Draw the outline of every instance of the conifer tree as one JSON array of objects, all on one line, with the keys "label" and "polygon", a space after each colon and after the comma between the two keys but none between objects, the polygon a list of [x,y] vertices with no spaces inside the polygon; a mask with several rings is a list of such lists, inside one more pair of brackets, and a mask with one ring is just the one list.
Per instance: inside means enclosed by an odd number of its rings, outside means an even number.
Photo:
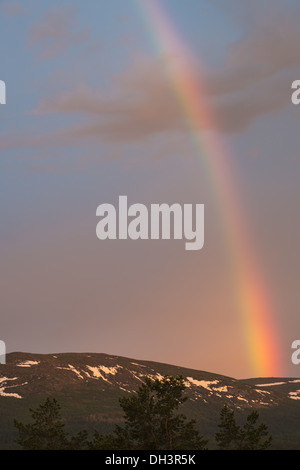
[{"label": "conifer tree", "polygon": [[255,410],[248,414],[245,424],[242,427],[237,425],[234,413],[234,411],[229,409],[227,405],[225,404],[220,413],[220,422],[218,426],[220,431],[215,434],[215,438],[219,449],[228,450],[232,449],[239,450],[264,450],[270,447],[272,440],[272,436],[269,434],[268,427],[265,423],[257,424],[259,418],[259,414],[257,410]]},{"label": "conifer tree", "polygon": [[119,400],[124,413],[125,422],[123,426],[116,426],[113,434],[106,436],[102,436],[97,433],[94,434],[93,448],[158,450],[165,449],[172,450],[187,449],[191,450],[198,449],[204,449],[208,441],[204,439],[196,428],[194,420],[187,421],[187,418],[183,414],[177,413],[178,408],[188,399],[182,395],[185,388],[183,376],[165,376],[160,380],[146,377],[144,382],[132,396],[128,397],[123,397]]},{"label": "conifer tree", "polygon": [[87,430],[82,430],[75,435],[70,437],[65,429],[65,424],[60,413],[61,406],[56,399],[47,398],[43,404],[39,405],[36,410],[29,408],[34,422],[26,424],[14,420],[15,427],[18,429],[19,435],[16,441],[23,449],[30,450],[73,450],[88,449],[89,445]]},{"label": "conifer tree", "polygon": [[264,423],[259,424],[256,428],[256,424],[259,418],[259,414],[257,410],[253,410],[247,417],[247,419],[242,429],[240,435],[240,448],[247,450],[264,450],[270,447],[272,441],[272,437],[268,431],[268,426]]},{"label": "conifer tree", "polygon": [[19,432],[19,436],[16,441],[23,449],[34,450],[55,450],[68,448],[69,444],[65,427],[60,414],[60,406],[56,399],[47,398],[45,402],[39,406],[36,410],[30,409],[34,422],[29,424],[24,424],[14,419],[14,423]]},{"label": "conifer tree", "polygon": [[227,405],[225,404],[220,413],[220,423],[218,426],[221,430],[214,435],[218,444],[218,447],[224,450],[228,450],[233,448],[236,446],[239,439],[240,427],[236,423],[235,417],[234,415],[234,411],[229,409]]}]

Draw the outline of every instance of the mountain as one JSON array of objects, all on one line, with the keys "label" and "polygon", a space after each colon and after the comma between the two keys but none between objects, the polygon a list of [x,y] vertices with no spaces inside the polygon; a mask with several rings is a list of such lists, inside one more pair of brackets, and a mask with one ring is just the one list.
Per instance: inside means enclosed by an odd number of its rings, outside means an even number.
[{"label": "mountain", "polygon": [[263,378],[242,380],[207,372],[167,364],[96,353],[78,353],[36,354],[16,352],[7,355],[5,364],[0,364],[0,449],[14,448],[13,441],[17,434],[12,422],[14,418],[24,422],[30,421],[31,415],[28,408],[35,408],[49,397],[55,397],[61,405],[61,413],[65,419],[67,429],[72,433],[82,429],[92,430],[97,429],[101,432],[111,432],[115,423],[122,422],[122,412],[118,400],[120,396],[130,394],[139,387],[145,376],[160,378],[164,375],[183,375],[185,382],[188,399],[181,410],[187,417],[196,419],[201,433],[210,439],[209,448],[214,448],[214,434],[218,429],[220,411],[225,403],[236,410],[237,420],[244,420],[246,415],[253,409],[258,409],[261,421],[267,423],[273,436],[273,449],[300,449],[300,378]]}]

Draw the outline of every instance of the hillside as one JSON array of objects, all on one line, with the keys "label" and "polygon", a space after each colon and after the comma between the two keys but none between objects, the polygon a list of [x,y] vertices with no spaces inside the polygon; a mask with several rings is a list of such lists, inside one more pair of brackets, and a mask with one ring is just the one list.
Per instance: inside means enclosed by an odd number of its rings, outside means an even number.
[{"label": "hillside", "polygon": [[300,449],[300,378],[271,378],[240,380],[212,373],[171,365],[104,354],[87,353],[34,354],[26,353],[9,353],[5,365],[0,365],[0,449],[12,448],[15,434],[13,419],[25,421],[30,419],[29,408],[38,406],[47,396],[57,398],[61,405],[67,428],[71,433],[84,428],[90,431],[96,428],[103,432],[110,431],[115,423],[123,420],[118,401],[119,397],[133,392],[141,383],[146,375],[156,379],[166,375],[182,375],[185,379],[186,393],[189,398],[182,411],[188,416],[196,419],[202,434],[210,438],[210,448],[214,447],[213,436],[217,429],[220,411],[224,403],[236,409],[240,417],[254,408],[259,410],[260,416],[268,425],[274,439],[273,447],[285,449],[289,448]]}]

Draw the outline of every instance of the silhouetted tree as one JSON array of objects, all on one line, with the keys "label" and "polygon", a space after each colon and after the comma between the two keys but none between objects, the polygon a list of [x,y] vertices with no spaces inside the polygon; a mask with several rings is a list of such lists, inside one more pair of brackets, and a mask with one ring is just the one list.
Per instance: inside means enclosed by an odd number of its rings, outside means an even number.
[{"label": "silhouetted tree", "polygon": [[256,424],[259,418],[259,414],[257,410],[253,410],[247,417],[247,420],[242,429],[240,435],[240,448],[246,450],[264,450],[270,447],[272,442],[272,437],[268,431],[268,427],[265,423],[261,423],[257,427]]},{"label": "silhouetted tree", "polygon": [[51,450],[74,449],[78,449],[87,448],[88,444],[88,435],[86,431],[81,431],[76,435],[69,438],[68,434],[65,429],[65,425],[60,414],[60,405],[56,399],[47,398],[44,404],[39,405],[36,410],[29,408],[32,415],[33,423],[24,424],[14,419],[15,426],[18,430],[19,436],[16,441],[23,449],[32,450]]},{"label": "silhouetted tree", "polygon": [[240,427],[236,423],[235,417],[234,415],[234,411],[229,409],[227,405],[225,404],[220,413],[220,423],[218,426],[221,430],[215,434],[216,441],[218,445],[218,447],[224,450],[228,450],[234,448],[239,439]]},{"label": "silhouetted tree", "polygon": [[185,388],[183,377],[179,376],[165,376],[160,380],[146,377],[144,382],[132,396],[120,398],[119,402],[124,412],[124,417],[125,421],[124,426],[117,425],[113,433],[107,436],[102,436],[96,432],[92,444],[92,448],[111,449],[135,449],[154,450],[165,449],[172,450],[187,449],[191,450],[198,449],[204,449],[208,441],[203,438],[195,427],[195,420],[187,421],[186,417],[182,414],[177,413],[178,408],[188,399],[182,395]]},{"label": "silhouetted tree", "polygon": [[14,423],[19,432],[19,438],[15,441],[25,449],[37,450],[46,449],[62,449],[68,446],[67,434],[65,430],[65,426],[60,415],[60,406],[56,399],[47,398],[44,404],[41,404],[36,410],[30,409],[34,422],[29,424],[24,424],[14,419]]},{"label": "silhouetted tree", "polygon": [[215,438],[219,448],[225,450],[233,449],[238,450],[264,450],[270,447],[272,441],[272,437],[268,431],[268,426],[264,423],[262,423],[257,426],[256,425],[259,418],[259,414],[257,410],[252,411],[246,418],[246,422],[242,427],[237,425],[234,413],[234,411],[229,409],[227,405],[225,404],[220,413],[220,422],[218,426],[220,431],[215,434]]}]

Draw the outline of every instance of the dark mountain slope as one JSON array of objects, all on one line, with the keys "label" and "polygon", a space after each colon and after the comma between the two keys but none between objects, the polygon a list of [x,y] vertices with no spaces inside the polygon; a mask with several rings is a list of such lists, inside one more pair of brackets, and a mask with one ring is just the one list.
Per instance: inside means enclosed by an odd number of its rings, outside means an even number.
[{"label": "dark mountain slope", "polygon": [[105,354],[86,353],[35,354],[25,353],[9,353],[5,365],[0,365],[0,448],[10,448],[15,434],[13,423],[14,418],[25,421],[30,419],[29,407],[36,407],[49,396],[57,398],[62,407],[62,414],[65,418],[68,429],[72,432],[84,428],[91,431],[96,428],[103,432],[110,431],[115,423],[122,421],[122,411],[118,402],[118,397],[131,393],[138,388],[146,375],[156,379],[166,375],[181,375],[185,378],[186,392],[189,399],[182,410],[187,416],[195,418],[199,424],[199,428],[202,434],[211,437],[211,447],[213,447],[213,436],[216,431],[221,407],[226,403],[237,410],[237,416],[241,418],[253,408],[258,409],[261,417],[267,422],[274,438],[274,446],[278,448],[300,448],[298,433],[300,419],[300,379],[291,378],[277,379],[272,378],[240,380],[216,374],[160,363],[133,359]]}]

